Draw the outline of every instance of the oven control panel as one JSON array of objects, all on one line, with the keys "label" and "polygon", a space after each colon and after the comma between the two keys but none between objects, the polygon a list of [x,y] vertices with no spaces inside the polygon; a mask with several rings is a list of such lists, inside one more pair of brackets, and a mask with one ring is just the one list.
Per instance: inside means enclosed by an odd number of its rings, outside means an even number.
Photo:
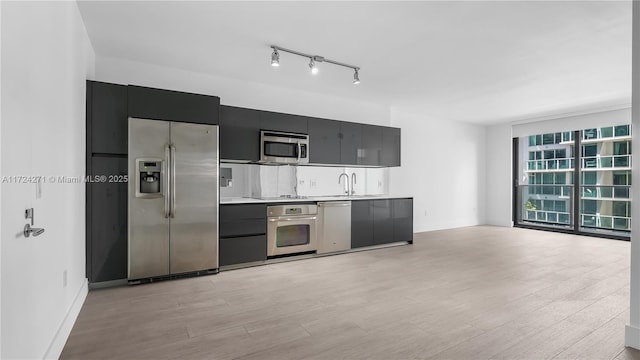
[{"label": "oven control panel", "polygon": [[295,207],[293,208],[286,208],[285,210],[285,214],[290,215],[297,215],[302,214],[302,209],[299,207]]}]

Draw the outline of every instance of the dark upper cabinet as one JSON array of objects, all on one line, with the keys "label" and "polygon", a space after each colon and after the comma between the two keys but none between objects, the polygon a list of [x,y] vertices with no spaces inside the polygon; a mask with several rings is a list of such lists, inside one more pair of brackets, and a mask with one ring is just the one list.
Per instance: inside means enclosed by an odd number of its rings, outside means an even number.
[{"label": "dark upper cabinet", "polygon": [[351,244],[352,248],[364,247],[373,245],[373,211],[370,200],[360,200],[358,201],[352,201],[351,210]]},{"label": "dark upper cabinet", "polygon": [[220,159],[258,161],[260,157],[260,111],[256,110],[222,105],[220,108]]},{"label": "dark upper cabinet", "polygon": [[267,130],[307,134],[308,132],[308,118],[304,116],[295,115],[264,111],[260,111],[260,125],[262,130]]},{"label": "dark upper cabinet", "polygon": [[87,139],[88,153],[119,154],[127,154],[128,150],[127,142],[128,134],[127,85],[112,84],[92,81],[87,81]]},{"label": "dark upper cabinet", "polygon": [[407,241],[413,242],[413,199],[392,199],[393,213],[393,227],[394,231],[393,240],[394,242]]},{"label": "dark upper cabinet", "polygon": [[310,162],[316,164],[341,164],[341,123],[338,121],[315,118],[308,118],[309,149]]},{"label": "dark upper cabinet", "polygon": [[161,120],[176,121],[194,123],[217,125],[219,122],[219,108],[220,100],[218,97],[205,95],[135,86],[130,85],[128,88],[128,115],[132,117]]},{"label": "dark upper cabinet", "polygon": [[[90,230],[91,240],[88,245],[87,274],[90,282],[100,282],[127,278],[128,265],[127,218],[127,197],[128,191],[126,182],[104,182],[100,183],[88,183],[91,201],[87,216],[91,226]],[[91,158],[92,175],[126,175],[128,171],[128,158],[116,157],[96,157]]]},{"label": "dark upper cabinet", "polygon": [[358,158],[358,165],[381,166],[382,139],[382,131],[383,127],[379,126],[362,124],[362,150],[360,156]]},{"label": "dark upper cabinet", "polygon": [[388,167],[401,166],[401,142],[400,129],[398,128],[386,127],[382,127],[382,142],[381,161],[380,165]]},{"label": "dark upper cabinet", "polygon": [[340,135],[341,139],[340,154],[340,163],[346,165],[356,165],[359,163],[358,158],[359,151],[362,147],[362,126],[361,124],[346,122],[340,122]]},{"label": "dark upper cabinet", "polygon": [[394,242],[394,232],[393,215],[392,200],[388,199],[383,200],[372,200],[373,224],[373,244],[376,245],[384,244]]}]

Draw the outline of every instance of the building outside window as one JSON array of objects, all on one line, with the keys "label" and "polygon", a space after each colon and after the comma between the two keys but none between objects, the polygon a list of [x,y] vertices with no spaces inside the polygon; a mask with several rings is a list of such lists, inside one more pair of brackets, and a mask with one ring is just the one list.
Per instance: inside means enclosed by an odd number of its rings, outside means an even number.
[{"label": "building outside window", "polygon": [[[630,124],[597,128],[584,129],[578,132],[560,132],[531,135],[520,139],[518,156],[524,175],[518,187],[517,203],[519,224],[548,226],[575,230],[579,232],[606,232],[616,235],[628,236],[631,229],[631,131]],[[580,182],[577,191],[574,186],[574,171],[579,171]],[[575,152],[576,146],[581,151]]]}]

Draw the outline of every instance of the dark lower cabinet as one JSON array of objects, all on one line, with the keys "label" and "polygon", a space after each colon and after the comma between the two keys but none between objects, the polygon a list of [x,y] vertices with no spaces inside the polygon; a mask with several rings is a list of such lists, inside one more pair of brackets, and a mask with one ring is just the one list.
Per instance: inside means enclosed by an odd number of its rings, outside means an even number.
[{"label": "dark lower cabinet", "polygon": [[93,81],[87,81],[87,145],[89,153],[114,154],[127,154],[128,148],[127,142],[128,138],[127,86]]},{"label": "dark lower cabinet", "polygon": [[[90,205],[88,209],[88,218],[90,229],[91,241],[87,243],[87,275],[90,282],[101,282],[127,278],[128,264],[127,221],[127,182],[103,182],[101,183],[89,183]],[[92,175],[127,175],[128,158],[119,157],[93,157],[91,161]]]},{"label": "dark lower cabinet", "polygon": [[373,244],[376,245],[384,244],[394,242],[394,230],[392,206],[392,200],[388,199],[384,200],[374,200],[370,202],[373,209]]},{"label": "dark lower cabinet", "polygon": [[206,95],[159,89],[129,85],[128,88],[128,116],[133,117],[160,120],[175,121],[204,124],[219,125],[219,109],[220,101],[219,97]]},{"label": "dark lower cabinet", "polygon": [[220,238],[219,245],[219,265],[222,266],[232,265],[266,260],[267,248],[266,235],[256,235],[254,236],[248,236],[228,238]]},{"label": "dark lower cabinet", "polygon": [[410,199],[393,199],[393,227],[394,231],[393,240],[394,242],[405,241],[413,242],[413,199],[409,198]]},{"label": "dark lower cabinet", "polygon": [[360,200],[358,201],[352,201],[351,207],[352,211],[351,216],[351,242],[352,248],[366,247],[373,245],[373,210],[371,205],[371,201],[365,200]]},{"label": "dark lower cabinet", "polygon": [[219,231],[220,235],[219,244],[219,266],[234,265],[258,261],[263,261],[267,259],[266,220],[266,204],[226,204],[220,205],[219,222]]},{"label": "dark lower cabinet", "polygon": [[352,201],[352,248],[356,248],[390,243],[404,241],[412,242],[413,232],[413,200],[409,198],[401,198],[397,199],[373,200],[360,200]]},{"label": "dark lower cabinet", "polygon": [[258,161],[260,157],[260,112],[257,110],[226,106],[220,106],[220,159],[237,160]]}]

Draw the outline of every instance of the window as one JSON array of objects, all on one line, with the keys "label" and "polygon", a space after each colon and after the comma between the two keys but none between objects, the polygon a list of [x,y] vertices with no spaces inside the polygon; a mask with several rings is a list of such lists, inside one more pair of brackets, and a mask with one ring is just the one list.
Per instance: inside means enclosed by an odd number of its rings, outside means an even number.
[{"label": "window", "polygon": [[[524,180],[516,200],[519,208],[517,224],[529,223],[535,226],[558,227],[571,230],[575,233],[610,231],[614,235],[626,236],[630,232],[631,216],[630,188],[631,180],[631,142],[629,138],[632,128],[628,125],[620,125],[585,129],[578,132],[572,131],[531,135],[520,140],[528,142],[529,147],[521,156],[521,161],[529,164],[518,169],[517,177]],[[574,173],[578,169],[580,183],[574,185]]]}]

